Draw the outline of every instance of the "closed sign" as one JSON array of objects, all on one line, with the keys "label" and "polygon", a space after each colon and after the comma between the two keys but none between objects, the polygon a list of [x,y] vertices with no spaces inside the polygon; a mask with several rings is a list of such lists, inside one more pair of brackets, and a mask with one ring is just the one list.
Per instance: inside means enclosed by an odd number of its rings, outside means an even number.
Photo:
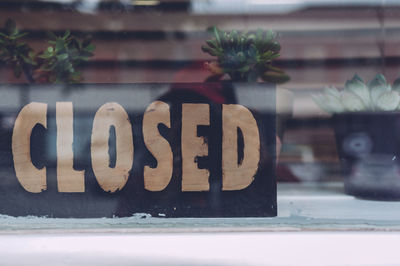
[{"label": "closed sign", "polygon": [[[23,88],[10,87],[1,89],[11,98],[13,93],[29,95],[23,103],[4,103],[16,108],[3,108],[1,119],[9,122],[2,129],[1,145],[3,157],[7,157],[2,167],[0,213],[14,215],[46,215],[60,217],[128,216],[138,212],[165,217],[276,216],[275,139],[274,89],[258,84],[253,89],[264,94],[266,108],[254,108],[239,103],[213,101],[200,93],[194,94],[190,84],[178,90],[170,90],[168,85],[133,85],[101,85],[71,86],[67,89],[55,86]],[[251,88],[241,88],[247,91],[251,97]],[[213,85],[204,88],[213,91]]]}]

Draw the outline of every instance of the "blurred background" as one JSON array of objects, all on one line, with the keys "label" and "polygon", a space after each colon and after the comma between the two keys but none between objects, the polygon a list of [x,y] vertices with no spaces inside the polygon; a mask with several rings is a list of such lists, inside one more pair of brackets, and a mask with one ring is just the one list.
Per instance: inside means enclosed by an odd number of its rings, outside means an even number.
[{"label": "blurred background", "polygon": [[[340,180],[338,158],[333,130],[327,113],[318,108],[310,96],[329,85],[342,89],[346,81],[356,74],[369,81],[378,73],[383,73],[391,84],[398,76],[400,61],[400,1],[391,0],[335,0],[272,0],[268,1],[254,0],[119,0],[58,0],[28,1],[0,1],[0,22],[2,26],[8,17],[14,20],[21,31],[30,33],[24,39],[36,50],[47,48],[46,31],[52,31],[61,36],[67,29],[77,36],[91,35],[96,48],[93,57],[82,65],[83,83],[181,83],[203,82],[209,73],[202,65],[213,57],[201,51],[201,46],[213,36],[205,30],[211,26],[216,26],[222,30],[254,31],[258,29],[275,31],[282,48],[280,54],[274,65],[284,69],[291,79],[278,87],[286,89],[282,96],[277,96],[278,111],[289,115],[282,140],[283,144],[279,159],[278,181],[325,181]],[[0,63],[0,80],[1,84],[25,83],[24,78],[16,79],[8,66]],[[10,127],[12,120],[4,117],[2,127]]]}]

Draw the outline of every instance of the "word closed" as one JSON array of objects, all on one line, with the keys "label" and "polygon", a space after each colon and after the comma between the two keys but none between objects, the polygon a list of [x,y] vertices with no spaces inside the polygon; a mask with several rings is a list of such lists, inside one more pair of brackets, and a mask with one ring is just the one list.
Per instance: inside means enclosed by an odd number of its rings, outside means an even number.
[{"label": "word closed", "polygon": [[[90,151],[92,169],[98,183],[104,191],[113,192],[120,190],[125,186],[132,168],[134,157],[134,145],[131,122],[127,113],[122,106],[114,102],[110,102],[103,105],[98,109],[93,119],[93,125],[91,134]],[[235,104],[222,105],[222,190],[230,191],[235,190],[242,190],[251,184],[257,171],[260,158],[260,143],[259,130],[253,114],[245,107]],[[210,108],[208,104],[182,104],[181,125],[181,154],[182,172],[181,191],[206,191],[210,189],[209,181],[210,169],[200,169],[196,159],[208,156],[208,144],[204,137],[198,135],[198,126],[210,126]],[[32,102],[22,108],[15,121],[12,138],[12,150],[15,172],[19,182],[25,190],[34,193],[39,193],[47,189],[46,176],[46,167],[39,169],[32,162],[30,147],[30,141],[33,128],[38,124],[47,129],[47,103]],[[155,101],[148,106],[143,116],[142,130],[144,143],[149,152],[153,155],[157,162],[155,167],[145,166],[143,174],[145,189],[149,191],[163,191],[170,182],[173,174],[173,162],[174,158],[172,148],[167,139],[163,138],[158,129],[159,124],[171,129],[171,118],[169,105],[161,101]],[[85,192],[84,170],[76,170],[73,166],[73,102],[56,102],[57,144],[57,186],[59,192]],[[109,142],[111,126],[115,128],[116,150],[115,166],[110,166]],[[238,129],[240,129],[243,146],[242,158],[238,158]]]}]

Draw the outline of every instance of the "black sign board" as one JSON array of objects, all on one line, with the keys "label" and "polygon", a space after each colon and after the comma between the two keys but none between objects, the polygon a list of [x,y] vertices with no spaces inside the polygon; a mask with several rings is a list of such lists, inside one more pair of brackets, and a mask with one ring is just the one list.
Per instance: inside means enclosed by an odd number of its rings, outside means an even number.
[{"label": "black sign board", "polygon": [[0,86],[0,136],[0,213],[14,216],[33,215],[56,217],[98,217],[129,216],[135,213],[148,213],[154,216],[171,217],[219,217],[276,216],[275,146],[276,142],[275,117],[275,87],[267,84],[193,83],[183,84],[94,84],[61,86],[49,85],[24,86],[6,85]]}]

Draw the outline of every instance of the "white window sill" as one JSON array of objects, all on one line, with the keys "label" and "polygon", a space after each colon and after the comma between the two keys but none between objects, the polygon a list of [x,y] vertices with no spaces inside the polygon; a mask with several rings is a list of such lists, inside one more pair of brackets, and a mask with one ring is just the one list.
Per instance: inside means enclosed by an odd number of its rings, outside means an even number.
[{"label": "white window sill", "polygon": [[278,204],[279,216],[275,218],[149,218],[142,219],[137,217],[124,218],[80,219],[62,219],[31,217],[18,217],[0,216],[0,251],[1,265],[398,265],[398,247],[400,243],[400,202],[384,202],[360,200],[344,194],[340,183],[328,184],[278,184]]},{"label": "white window sill", "polygon": [[0,215],[0,232],[53,232],[57,233],[64,232],[171,232],[236,232],[267,231],[336,230],[356,231],[361,230],[387,231],[391,230],[395,231],[400,230],[400,202],[373,201],[357,199],[343,193],[342,183],[284,183],[278,185],[278,217],[268,218],[143,218],[145,215],[123,218],[71,219],[63,219],[36,217],[13,217]]}]

